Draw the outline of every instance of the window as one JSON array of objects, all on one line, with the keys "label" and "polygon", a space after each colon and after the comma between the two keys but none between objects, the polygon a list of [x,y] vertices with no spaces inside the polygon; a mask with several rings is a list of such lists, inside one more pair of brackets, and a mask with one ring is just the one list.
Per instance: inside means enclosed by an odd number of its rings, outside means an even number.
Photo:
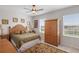
[{"label": "window", "polygon": [[63,17],[63,30],[64,32],[63,31],[64,35],[70,36],[79,37],[79,14],[74,14],[72,15],[68,15]]},{"label": "window", "polygon": [[42,33],[44,33],[44,28],[45,30],[44,26],[45,28],[45,19],[40,19],[39,22],[39,31]]}]

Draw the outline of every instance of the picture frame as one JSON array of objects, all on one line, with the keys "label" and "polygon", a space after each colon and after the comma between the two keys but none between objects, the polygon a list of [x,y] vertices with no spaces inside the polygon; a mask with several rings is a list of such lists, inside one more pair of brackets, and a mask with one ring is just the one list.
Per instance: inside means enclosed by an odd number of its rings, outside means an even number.
[{"label": "picture frame", "polygon": [[25,23],[25,19],[22,18],[21,21],[23,23]]},{"label": "picture frame", "polygon": [[8,19],[2,19],[2,24],[8,24]]},{"label": "picture frame", "polygon": [[38,28],[38,20],[34,20],[34,28]]},{"label": "picture frame", "polygon": [[13,22],[18,22],[18,18],[14,17],[13,18]]}]

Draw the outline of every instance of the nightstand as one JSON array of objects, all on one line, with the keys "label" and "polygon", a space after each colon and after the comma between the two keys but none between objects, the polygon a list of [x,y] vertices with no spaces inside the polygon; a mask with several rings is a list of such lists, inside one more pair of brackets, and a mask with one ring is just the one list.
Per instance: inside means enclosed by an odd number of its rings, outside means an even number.
[{"label": "nightstand", "polygon": [[9,41],[9,34],[3,34],[5,35],[0,35],[1,39],[8,39]]}]

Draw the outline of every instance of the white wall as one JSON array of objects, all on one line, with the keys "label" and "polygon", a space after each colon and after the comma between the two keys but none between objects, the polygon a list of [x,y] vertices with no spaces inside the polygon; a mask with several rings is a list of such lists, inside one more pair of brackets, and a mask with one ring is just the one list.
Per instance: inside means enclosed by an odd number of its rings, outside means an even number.
[{"label": "white wall", "polygon": [[[70,38],[68,37],[64,37],[63,34],[63,16],[66,15],[72,14],[79,13],[79,6],[72,6],[70,7],[58,10],[51,12],[41,15],[34,17],[32,17],[34,21],[36,17],[37,18],[38,16],[38,20],[42,18],[46,18],[46,20],[51,19],[56,19],[57,18],[58,19],[60,23],[59,24],[59,29],[60,37],[61,41],[60,39],[61,43],[62,44],[71,46],[71,44],[74,48],[75,47],[79,48],[79,43],[78,45],[79,39],[77,38],[78,39],[74,38],[72,40],[71,36]],[[70,43],[67,43],[68,42]]]},{"label": "white wall", "polygon": [[[17,24],[21,24],[25,26],[32,27],[28,25],[27,22],[31,22],[31,17],[26,15],[27,14],[21,13],[23,12],[12,11],[9,9],[10,10],[6,10],[2,9],[4,10],[0,9],[0,25],[1,25],[3,30],[3,34],[8,34],[9,33],[8,30],[9,32],[8,27],[11,26],[12,27],[16,25]],[[6,25],[1,23],[1,21],[4,17],[5,20],[5,18],[9,20],[9,24]],[[17,17],[18,18],[18,22],[14,23],[13,21],[13,17]],[[25,19],[25,23],[23,23],[21,22],[21,18]],[[1,32],[0,30],[0,34],[1,36]]]}]

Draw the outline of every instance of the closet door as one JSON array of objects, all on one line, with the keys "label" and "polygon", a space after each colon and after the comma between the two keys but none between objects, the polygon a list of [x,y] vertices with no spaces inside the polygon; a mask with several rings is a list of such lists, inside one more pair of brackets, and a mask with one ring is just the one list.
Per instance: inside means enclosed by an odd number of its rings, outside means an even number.
[{"label": "closet door", "polygon": [[58,46],[58,36],[57,23],[57,19],[52,20],[54,19],[50,20],[46,20],[45,23],[45,42],[53,45]]}]

